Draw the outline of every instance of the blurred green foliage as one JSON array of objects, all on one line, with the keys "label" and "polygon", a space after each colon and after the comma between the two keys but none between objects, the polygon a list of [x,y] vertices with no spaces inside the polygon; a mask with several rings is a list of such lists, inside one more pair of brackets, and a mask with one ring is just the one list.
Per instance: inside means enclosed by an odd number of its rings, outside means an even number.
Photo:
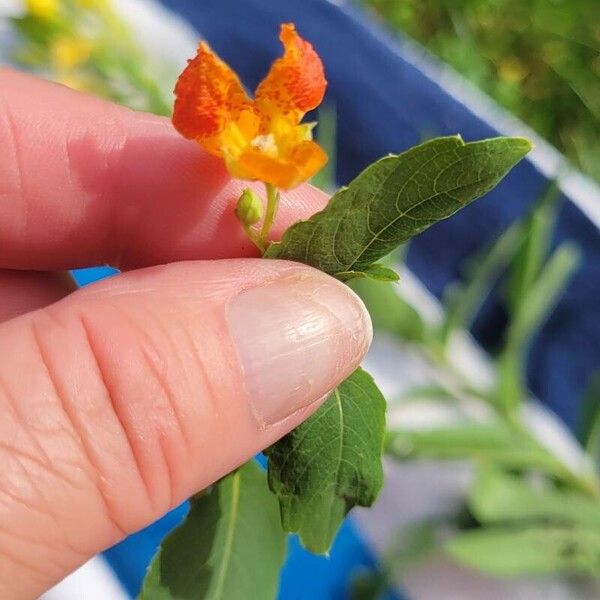
[{"label": "blurred green foliage", "polygon": [[[580,252],[570,241],[551,246],[560,207],[553,181],[528,213],[512,224],[493,241],[466,261],[460,280],[450,284],[443,298],[441,319],[428,320],[419,310],[419,304],[402,297],[394,287],[365,279],[351,282],[370,312],[376,335],[390,336],[412,351],[420,351],[425,362],[431,366],[431,376],[396,399],[396,405],[416,409],[423,403],[442,409],[453,406],[453,417],[446,422],[414,425],[417,421],[393,419],[386,438],[386,455],[398,461],[470,459],[476,477],[465,498],[465,505],[441,520],[438,516],[408,525],[398,532],[398,542],[392,549],[374,571],[359,573],[351,587],[352,600],[383,600],[392,584],[405,576],[408,570],[442,554],[459,564],[494,577],[516,578],[552,575],[600,578],[598,567],[600,540],[600,371],[593,377],[583,402],[579,433],[582,461],[567,461],[552,436],[531,428],[531,413],[523,408],[529,397],[525,376],[530,344],[548,318],[578,268]],[[461,359],[460,346],[489,293],[498,292],[508,315],[503,342],[495,357],[490,357],[491,381],[479,380],[477,367]]]},{"label": "blurred green foliage", "polygon": [[163,79],[172,80],[171,67],[148,56],[138,43],[129,25],[116,10],[117,4],[111,0],[26,0],[23,14],[10,20],[19,38],[12,57],[16,63],[75,89],[110,99],[138,110],[144,110],[163,115],[169,115],[171,111],[171,92],[160,83]]},{"label": "blurred green foliage", "polygon": [[600,181],[600,44],[600,2],[596,0],[362,0],[363,4],[371,8],[390,24],[412,37],[468,78],[502,105],[522,119],[565,154],[583,171]]}]

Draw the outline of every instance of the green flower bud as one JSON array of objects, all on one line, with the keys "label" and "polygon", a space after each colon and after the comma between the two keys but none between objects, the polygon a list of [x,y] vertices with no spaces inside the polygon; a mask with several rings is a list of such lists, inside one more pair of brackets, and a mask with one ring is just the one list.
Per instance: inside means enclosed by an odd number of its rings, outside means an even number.
[{"label": "green flower bud", "polygon": [[235,212],[238,219],[245,225],[253,225],[259,222],[262,217],[262,203],[260,199],[250,188],[246,188],[242,193],[236,205]]}]

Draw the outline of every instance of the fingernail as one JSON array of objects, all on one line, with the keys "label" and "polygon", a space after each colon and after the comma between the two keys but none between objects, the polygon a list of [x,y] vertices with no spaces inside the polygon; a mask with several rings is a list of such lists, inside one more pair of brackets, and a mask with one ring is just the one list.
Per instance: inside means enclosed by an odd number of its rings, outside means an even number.
[{"label": "fingernail", "polygon": [[331,391],[359,365],[371,342],[372,330],[369,316],[361,300],[347,286],[325,275],[310,271],[297,273],[244,291],[230,301],[228,319],[231,335],[237,348],[249,399],[254,413],[261,425],[273,424],[321,398]]}]

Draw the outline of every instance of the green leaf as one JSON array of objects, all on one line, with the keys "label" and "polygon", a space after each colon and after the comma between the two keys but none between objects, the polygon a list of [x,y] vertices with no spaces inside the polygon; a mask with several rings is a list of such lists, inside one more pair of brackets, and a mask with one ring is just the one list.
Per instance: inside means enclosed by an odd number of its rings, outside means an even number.
[{"label": "green leaf", "polygon": [[580,261],[581,255],[579,248],[572,243],[566,242],[558,247],[548,261],[534,284],[529,287],[527,300],[514,318],[509,327],[508,336],[508,342],[510,346],[521,348],[526,345],[548,317],[564,290]]},{"label": "green leaf", "polygon": [[583,573],[597,576],[600,553],[600,533],[582,528],[550,528],[541,526],[521,529],[507,528],[487,528],[464,533],[450,541],[446,546],[446,550],[452,558],[465,565],[495,576],[508,577],[562,573]]},{"label": "green leaf", "polygon": [[456,401],[456,396],[451,393],[446,387],[434,383],[427,385],[419,386],[408,389],[397,397],[398,402],[412,402],[425,400],[429,402],[430,400],[447,402],[447,401]]},{"label": "green leaf", "polygon": [[524,372],[526,361],[524,352],[520,349],[513,350],[508,346],[499,356],[497,362],[497,396],[495,400],[498,408],[504,415],[516,414],[518,408],[526,398],[527,394],[524,378]]},{"label": "green leaf", "polygon": [[581,415],[579,426],[578,438],[592,459],[597,463],[600,461],[600,370],[592,375],[582,400]]},{"label": "green leaf", "polygon": [[517,520],[543,520],[565,525],[578,525],[595,528],[600,532],[600,504],[589,496],[567,489],[559,489],[547,483],[546,487],[537,486],[521,477],[506,472],[497,468],[485,468],[481,472],[471,492],[469,503],[472,512],[478,520],[484,523]]},{"label": "green leaf", "polygon": [[468,329],[482,304],[496,280],[507,267],[515,252],[522,234],[523,228],[521,223],[515,223],[502,233],[484,254],[478,254],[470,263],[470,267],[463,281],[455,286],[451,286],[444,299],[445,311],[445,317],[440,330],[442,342],[447,342],[454,331],[460,328]]},{"label": "green leaf", "polygon": [[265,472],[254,462],[247,463],[192,500],[190,511],[184,522],[163,540],[160,550],[153,560],[143,584],[140,600],[254,600],[274,600],[278,589],[279,571],[285,559],[286,547],[286,534],[281,530],[276,499],[269,492]]},{"label": "green leaf", "polygon": [[269,483],[272,490],[279,498],[282,524],[285,531],[298,532],[306,548],[315,553],[327,553],[338,528],[347,512],[356,505],[369,506],[373,503],[383,482],[382,451],[385,422],[385,400],[369,374],[359,368],[335,390],[318,412],[265,452],[269,458]]},{"label": "green leaf", "polygon": [[547,262],[534,284],[529,287],[526,301],[521,304],[508,326],[505,345],[498,359],[498,404],[507,413],[514,412],[524,397],[524,371],[525,359],[524,354],[533,337],[551,313],[562,294],[580,261],[581,254],[577,246],[566,241],[558,247]]},{"label": "green leaf", "polygon": [[335,276],[342,281],[347,281],[358,278],[366,278],[375,281],[392,283],[397,282],[400,278],[396,271],[379,263],[376,263],[366,268],[364,271],[353,271],[338,273]]},{"label": "green leaf", "polygon": [[266,253],[266,257],[293,260],[311,265],[331,275],[364,270],[398,246],[436,222],[449,216],[492,189],[531,148],[530,142],[522,138],[496,138],[467,144],[458,136],[434,139],[398,155],[390,155],[369,166],[346,187],[334,194],[326,208],[306,221],[296,223],[285,232],[281,242],[272,244]]},{"label": "green leaf", "polygon": [[386,451],[393,456],[403,459],[415,457],[426,457],[440,459],[470,458],[492,462],[515,468],[531,467],[551,472],[564,472],[564,467],[550,453],[525,437],[515,433],[509,428],[499,423],[491,424],[468,423],[449,427],[414,431],[410,430],[389,432],[386,447]]},{"label": "green leaf", "polygon": [[517,253],[509,274],[507,289],[507,300],[512,313],[516,313],[522,305],[528,301],[530,287],[534,284],[538,277],[548,253],[553,229],[557,214],[559,191],[556,182],[552,181],[544,194],[522,224],[524,234],[520,244],[516,245]]},{"label": "green leaf", "polygon": [[361,298],[369,311],[375,331],[385,332],[403,339],[413,341],[423,340],[426,334],[427,327],[418,311],[398,294],[393,286],[384,285],[380,282],[366,279],[353,279],[350,286]]}]

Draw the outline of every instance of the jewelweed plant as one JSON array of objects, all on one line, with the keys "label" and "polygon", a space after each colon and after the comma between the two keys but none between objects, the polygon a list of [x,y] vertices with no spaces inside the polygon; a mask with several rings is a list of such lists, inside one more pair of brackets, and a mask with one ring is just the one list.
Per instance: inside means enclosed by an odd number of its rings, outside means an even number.
[{"label": "jewelweed plant", "polygon": [[[508,300],[512,318],[498,363],[497,385],[491,390],[478,390],[466,380],[457,380],[458,389],[486,403],[496,417],[488,424],[474,423],[454,430],[418,432],[385,429],[386,402],[372,377],[360,368],[338,387],[313,416],[266,451],[267,470],[252,460],[191,498],[189,516],[165,539],[151,564],[141,592],[142,599],[274,599],[289,533],[296,532],[307,550],[326,554],[343,519],[354,506],[371,506],[383,484],[382,453],[405,460],[414,455],[488,457],[468,504],[483,526],[455,536],[447,549],[457,560],[485,571],[510,574],[510,564],[495,562],[489,550],[511,540],[529,552],[520,570],[535,573],[551,569],[590,571],[588,561],[600,535],[591,525],[567,562],[543,561],[551,548],[569,543],[577,530],[597,518],[598,482],[594,472],[573,472],[529,434],[520,419],[520,405],[526,396],[522,369],[528,343],[577,263],[576,249],[563,245],[545,262],[550,202],[505,234],[479,262],[471,277],[447,299],[444,323],[432,329],[396,295],[392,286],[399,278],[386,257],[415,236],[489,192],[528,152],[532,145],[524,138],[496,138],[465,143],[459,135],[432,139],[399,154],[388,155],[370,165],[347,186],[335,191],[326,207],[306,221],[295,223],[276,241],[270,235],[281,194],[311,178],[318,179],[331,146],[312,140],[313,123],[303,122],[304,114],[320,105],[328,82],[318,52],[289,23],[282,25],[280,35],[284,50],[251,98],[234,71],[203,41],[176,83],[173,113],[163,87],[147,67],[150,62],[108,0],[27,0],[25,14],[13,21],[22,38],[14,58],[67,84],[152,112],[172,115],[173,125],[182,135],[221,159],[233,177],[264,183],[264,199],[248,188],[242,193],[235,209],[240,224],[265,260],[285,259],[305,263],[356,287],[370,308],[375,326],[403,338],[410,326],[412,339],[440,370],[449,370],[448,347],[455,332],[467,326],[492,278],[511,261]],[[527,479],[532,472],[544,475],[541,491]],[[545,527],[537,517],[555,518],[552,527]],[[331,180],[331,169],[325,166],[319,180]],[[594,445],[600,427],[587,432]],[[323,126],[332,125],[332,113],[327,111]],[[445,397],[453,390],[439,389]]]}]

